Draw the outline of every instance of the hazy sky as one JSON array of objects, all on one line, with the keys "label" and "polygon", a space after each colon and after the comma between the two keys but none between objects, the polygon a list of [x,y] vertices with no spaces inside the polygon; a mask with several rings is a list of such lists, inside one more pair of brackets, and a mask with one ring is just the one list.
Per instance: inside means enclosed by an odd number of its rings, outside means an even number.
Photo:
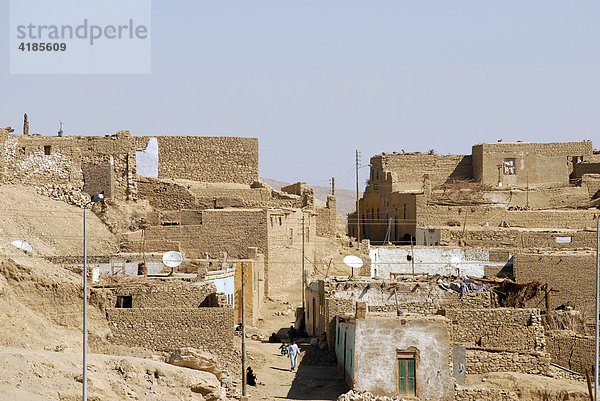
[{"label": "hazy sky", "polygon": [[[291,182],[300,180],[323,186],[335,175],[337,187],[353,188],[354,149],[360,149],[365,165],[371,156],[386,151],[426,151],[433,148],[440,154],[469,154],[473,143],[502,140],[557,141],[592,139],[599,148],[600,96],[600,1],[351,1],[152,1],[152,73],[148,75],[9,75],[8,0],[0,0],[0,10],[5,20],[0,26],[0,126],[12,125],[20,134],[23,112],[28,112],[32,132],[54,136],[60,119],[65,122],[65,134],[105,135],[126,128],[136,135],[225,135],[259,137],[261,176]],[[363,184],[369,173],[365,167],[361,172]]]}]

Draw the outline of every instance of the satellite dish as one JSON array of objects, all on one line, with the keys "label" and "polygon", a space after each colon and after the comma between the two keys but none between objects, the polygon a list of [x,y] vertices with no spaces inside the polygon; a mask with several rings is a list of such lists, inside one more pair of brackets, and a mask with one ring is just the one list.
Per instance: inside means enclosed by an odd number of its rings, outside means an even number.
[{"label": "satellite dish", "polygon": [[356,256],[352,255],[348,255],[343,258],[343,262],[348,266],[352,268],[359,268],[363,266],[363,260],[360,258]]},{"label": "satellite dish", "polygon": [[28,251],[32,251],[32,249],[33,249],[31,245],[25,241],[21,240],[16,240],[12,242],[12,245],[23,250]]},{"label": "satellite dish", "polygon": [[169,251],[162,255],[163,256],[162,260],[164,265],[173,268],[178,266],[182,263],[183,259],[182,255],[180,252],[174,251]]}]

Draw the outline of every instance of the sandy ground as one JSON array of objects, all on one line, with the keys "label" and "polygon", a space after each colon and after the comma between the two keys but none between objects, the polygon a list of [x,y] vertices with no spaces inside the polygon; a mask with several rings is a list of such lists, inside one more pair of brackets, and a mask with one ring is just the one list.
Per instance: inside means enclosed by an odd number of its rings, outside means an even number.
[{"label": "sandy ground", "polygon": [[[247,341],[248,359],[248,365],[253,368],[261,385],[254,387],[249,386],[248,394],[250,399],[259,400],[278,400],[282,399],[301,400],[335,400],[348,389],[341,377],[336,366],[331,364],[322,366],[316,365],[304,358],[308,352],[318,353],[317,348],[307,344],[300,344],[301,353],[299,357],[297,369],[293,372],[290,371],[290,358],[281,355],[279,348],[280,344],[251,339]],[[295,293],[287,294],[291,301],[275,302],[269,302],[265,305],[264,314],[265,318],[259,326],[266,338],[270,333],[289,328],[293,323],[294,317],[293,307],[301,305],[301,299]],[[283,316],[275,314],[281,311],[285,312]]]}]

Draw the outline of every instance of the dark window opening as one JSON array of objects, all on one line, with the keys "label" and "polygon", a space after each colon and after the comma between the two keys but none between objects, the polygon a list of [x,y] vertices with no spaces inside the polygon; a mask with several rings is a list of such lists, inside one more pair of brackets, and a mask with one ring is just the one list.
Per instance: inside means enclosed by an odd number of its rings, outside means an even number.
[{"label": "dark window opening", "polygon": [[516,162],[515,158],[505,158],[503,161],[503,171],[504,175],[515,175],[516,173]]},{"label": "dark window opening", "polygon": [[51,153],[51,147],[50,145],[46,145],[45,147],[44,145],[44,154],[46,155],[50,155]]},{"label": "dark window opening", "polygon": [[172,221],[164,221],[166,222],[161,222],[161,225],[164,226],[177,226],[181,225],[180,222]]},{"label": "dark window opening", "polygon": [[132,297],[133,296],[130,295],[126,296],[117,296],[116,308],[132,308]]}]

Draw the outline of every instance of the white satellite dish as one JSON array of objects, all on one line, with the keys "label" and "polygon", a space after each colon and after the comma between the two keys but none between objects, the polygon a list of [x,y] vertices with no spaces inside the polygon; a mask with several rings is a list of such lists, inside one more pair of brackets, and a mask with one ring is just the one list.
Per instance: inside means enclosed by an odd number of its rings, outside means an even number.
[{"label": "white satellite dish", "polygon": [[363,260],[359,257],[352,255],[348,255],[343,258],[343,262],[348,266],[352,268],[361,268],[363,265]]},{"label": "white satellite dish", "polygon": [[23,250],[28,251],[32,251],[32,249],[33,249],[31,245],[25,241],[21,240],[16,240],[12,242],[12,245]]},{"label": "white satellite dish", "polygon": [[180,252],[174,251],[169,251],[165,253],[164,253],[162,258],[163,264],[169,267],[173,268],[178,266],[182,263],[183,259],[182,255]]}]

